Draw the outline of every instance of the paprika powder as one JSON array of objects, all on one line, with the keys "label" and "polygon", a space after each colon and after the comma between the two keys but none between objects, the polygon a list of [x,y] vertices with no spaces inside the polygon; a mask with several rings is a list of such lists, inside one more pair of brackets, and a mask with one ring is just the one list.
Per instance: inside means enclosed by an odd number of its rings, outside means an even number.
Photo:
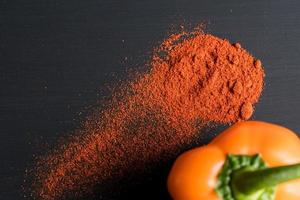
[{"label": "paprika powder", "polygon": [[66,193],[79,195],[88,192],[98,183],[114,177],[122,177],[130,170],[143,170],[148,165],[177,154],[182,146],[189,143],[197,137],[200,128],[211,122],[222,123],[230,123],[250,118],[253,112],[253,105],[259,100],[263,87],[264,72],[260,61],[256,59],[238,44],[232,44],[228,41],[219,38],[197,29],[190,32],[183,31],[176,34],[172,34],[158,46],[154,49],[152,57],[147,63],[149,73],[137,73],[136,79],[123,83],[121,87],[113,92],[112,97],[103,108],[97,110],[83,123],[82,128],[75,131],[76,133],[63,144],[48,154],[40,158],[35,171],[35,180],[33,184],[33,196],[45,200],[54,200],[63,198]]}]

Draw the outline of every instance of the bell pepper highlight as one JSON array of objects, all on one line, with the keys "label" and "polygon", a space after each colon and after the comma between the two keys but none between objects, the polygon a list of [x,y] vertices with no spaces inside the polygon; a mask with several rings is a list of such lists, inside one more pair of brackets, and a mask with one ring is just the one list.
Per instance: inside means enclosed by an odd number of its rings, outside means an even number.
[{"label": "bell pepper highlight", "polygon": [[168,189],[170,194],[174,200],[293,200],[300,199],[300,141],[297,135],[288,129],[280,126],[264,122],[254,121],[246,121],[237,123],[216,137],[210,144],[187,151],[178,157],[173,166],[170,172],[167,183]]}]

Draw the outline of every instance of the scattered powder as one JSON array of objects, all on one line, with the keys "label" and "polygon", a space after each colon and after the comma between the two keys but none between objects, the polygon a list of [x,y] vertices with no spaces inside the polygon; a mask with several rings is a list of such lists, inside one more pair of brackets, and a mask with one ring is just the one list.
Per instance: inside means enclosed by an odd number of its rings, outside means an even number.
[{"label": "scattered powder", "polygon": [[33,196],[38,199],[49,200],[61,199],[67,196],[75,196],[91,190],[95,185],[114,177],[121,177],[131,170],[142,170],[148,163],[158,162],[179,152],[182,145],[189,143],[197,136],[200,128],[210,122],[223,123],[231,123],[236,121],[249,119],[253,112],[253,104],[257,102],[262,91],[264,74],[261,62],[255,59],[238,43],[232,44],[227,41],[208,34],[204,34],[201,30],[197,29],[192,32],[184,32],[173,34],[154,50],[153,55],[149,63],[149,73],[139,75],[132,81],[125,83],[119,90],[114,92],[113,96],[104,109],[99,109],[90,117],[70,140],[49,155],[41,158],[37,166],[33,188]]}]

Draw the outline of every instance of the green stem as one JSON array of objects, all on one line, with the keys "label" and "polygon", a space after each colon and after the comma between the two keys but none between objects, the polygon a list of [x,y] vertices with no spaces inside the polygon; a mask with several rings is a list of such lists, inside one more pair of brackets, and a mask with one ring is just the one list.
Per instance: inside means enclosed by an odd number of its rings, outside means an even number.
[{"label": "green stem", "polygon": [[252,170],[248,168],[244,168],[237,171],[233,174],[233,178],[231,183],[235,194],[238,196],[246,196],[251,195],[259,191],[267,188],[272,187],[284,182],[295,179],[300,178],[300,163],[298,164],[269,168],[256,170]]}]

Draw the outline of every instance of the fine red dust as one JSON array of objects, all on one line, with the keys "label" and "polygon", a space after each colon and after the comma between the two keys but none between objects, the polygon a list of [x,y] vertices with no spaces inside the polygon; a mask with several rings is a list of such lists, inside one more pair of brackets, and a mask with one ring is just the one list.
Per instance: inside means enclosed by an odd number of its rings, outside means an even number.
[{"label": "fine red dust", "polygon": [[33,194],[36,198],[47,200],[54,200],[63,198],[67,193],[77,195],[87,191],[95,185],[115,176],[121,177],[129,170],[137,170],[143,168],[147,163],[156,162],[179,152],[182,146],[194,139],[202,126],[210,122],[223,123],[230,123],[250,118],[253,112],[253,104],[257,102],[263,89],[264,72],[260,61],[255,59],[239,44],[232,44],[227,41],[197,30],[189,33],[185,32],[171,35],[158,47],[154,50],[152,58],[149,62],[150,72],[146,74],[141,74],[133,81],[124,84],[107,104],[107,108],[96,111],[71,140],[51,154],[41,159],[38,164]]}]

